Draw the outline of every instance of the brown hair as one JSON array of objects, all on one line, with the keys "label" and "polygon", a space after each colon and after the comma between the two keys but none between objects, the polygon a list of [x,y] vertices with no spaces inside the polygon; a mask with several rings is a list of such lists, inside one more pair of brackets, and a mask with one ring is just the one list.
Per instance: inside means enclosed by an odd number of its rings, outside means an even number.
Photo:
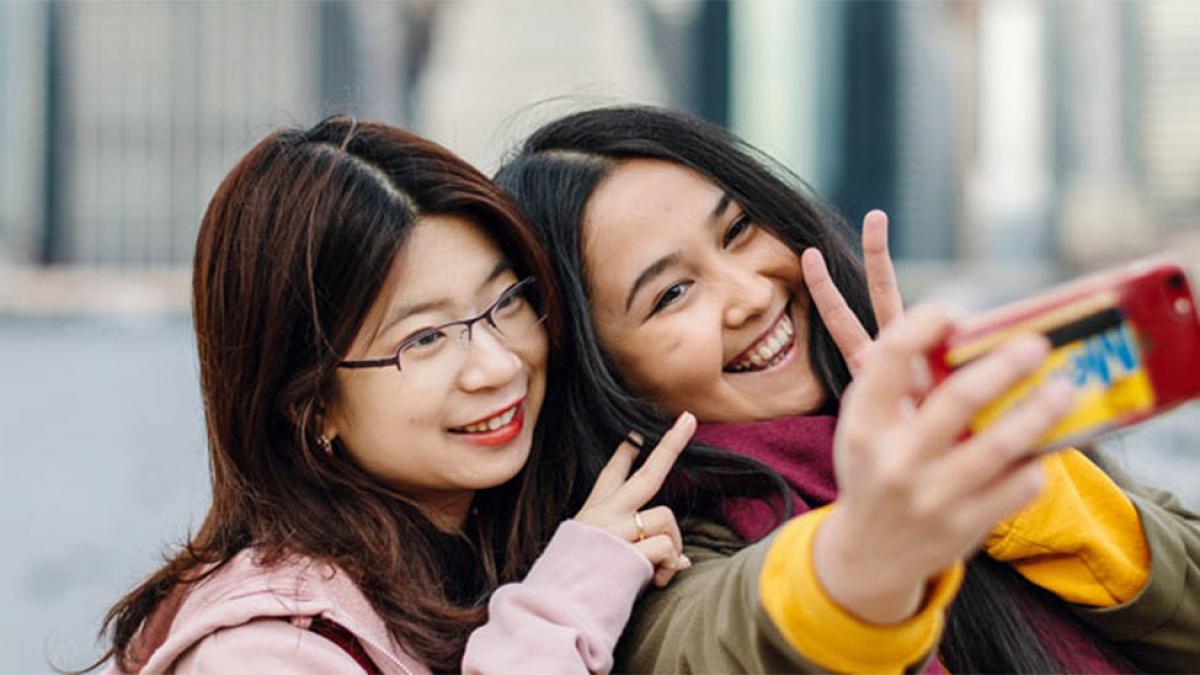
[{"label": "brown hair", "polygon": [[[200,228],[194,261],[193,306],[212,475],[212,505],[201,527],[165,565],[108,611],[101,634],[112,633],[110,655],[130,663],[136,633],[170,594],[178,595],[247,547],[254,546],[266,565],[294,553],[334,563],[356,582],[402,646],[435,670],[458,670],[468,633],[485,619],[486,597],[461,607],[444,590],[436,530],[414,505],[355,466],[339,448],[331,458],[319,445],[317,420],[338,366],[381,288],[391,264],[417,217],[430,214],[462,214],[485,229],[520,273],[538,278],[552,346],[558,342],[563,321],[548,262],[515,206],[489,179],[442,147],[400,129],[338,117],[306,130],[281,130],[260,141],[233,169],[213,196]],[[554,408],[553,348],[548,392],[527,466],[507,484],[476,494],[479,529],[470,535],[488,589],[523,576],[574,498],[576,464],[552,427],[563,417]]]}]

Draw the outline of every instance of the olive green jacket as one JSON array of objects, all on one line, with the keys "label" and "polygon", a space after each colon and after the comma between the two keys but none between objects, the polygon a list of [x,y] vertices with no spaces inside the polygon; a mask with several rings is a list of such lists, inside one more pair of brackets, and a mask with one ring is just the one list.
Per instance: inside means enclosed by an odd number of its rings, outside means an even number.
[{"label": "olive green jacket", "polygon": [[1151,568],[1149,580],[1139,596],[1124,604],[1107,608],[1095,608],[1071,605],[1077,617],[1115,645],[1141,669],[1151,672],[1200,673],[1200,515],[1189,510],[1171,493],[1139,484],[1127,473],[1101,455],[1088,455],[1121,487],[1137,509],[1151,556]]},{"label": "olive green jacket", "polygon": [[[774,537],[741,548],[732,532],[710,522],[684,522],[685,552],[694,563],[664,589],[650,590],[639,603],[616,651],[616,667],[619,672],[694,673],[747,673],[826,672],[793,648],[767,615],[759,599],[759,583],[763,563]],[[1138,485],[1124,472],[1104,460],[1097,461],[1126,493],[1139,513],[1151,558],[1150,578],[1137,598],[1116,607],[1098,608],[1071,605],[1076,615],[1099,634],[1114,644],[1139,667],[1150,672],[1200,672],[1200,516],[1185,509],[1172,494]],[[906,672],[920,672],[934,655],[928,654],[924,662],[910,665]]]}]

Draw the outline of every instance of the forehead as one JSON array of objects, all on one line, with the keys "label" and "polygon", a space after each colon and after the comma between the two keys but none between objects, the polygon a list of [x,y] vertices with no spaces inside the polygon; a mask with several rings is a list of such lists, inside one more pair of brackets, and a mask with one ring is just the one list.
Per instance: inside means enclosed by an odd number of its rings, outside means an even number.
[{"label": "forehead", "polygon": [[[723,193],[720,187],[704,176],[686,166],[661,160],[635,159],[623,162],[599,184],[588,203],[585,213],[585,243],[636,234],[639,241],[661,234],[669,234],[673,225],[700,222],[708,216]],[[647,230],[639,234],[636,230]]]},{"label": "forehead", "polygon": [[386,292],[389,296],[420,301],[429,295],[447,296],[459,289],[474,290],[480,282],[502,258],[502,252],[485,230],[472,219],[460,215],[436,214],[418,218],[404,245],[397,255],[390,272]]},{"label": "forehead", "polygon": [[688,167],[667,161],[650,159],[634,159],[622,163],[596,188],[585,210],[582,242],[584,259],[592,273],[590,281],[597,299],[603,301],[610,292],[623,293],[622,286],[630,285],[640,272],[661,257],[681,248],[692,238],[705,235],[704,227],[724,192],[712,181]]}]

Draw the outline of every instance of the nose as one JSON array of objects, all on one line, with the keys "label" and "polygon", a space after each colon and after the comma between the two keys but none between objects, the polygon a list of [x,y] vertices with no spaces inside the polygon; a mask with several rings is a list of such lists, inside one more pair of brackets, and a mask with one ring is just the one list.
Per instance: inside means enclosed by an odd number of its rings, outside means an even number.
[{"label": "nose", "polygon": [[773,293],[773,286],[770,279],[754,269],[748,269],[736,263],[730,263],[724,271],[724,286],[726,294],[724,316],[725,326],[732,328],[737,328],[766,311],[770,310]]},{"label": "nose", "polygon": [[499,340],[495,333],[480,324],[472,329],[470,340],[460,346],[467,351],[465,364],[460,372],[460,386],[465,391],[477,391],[503,387],[512,381],[522,367],[520,357]]}]

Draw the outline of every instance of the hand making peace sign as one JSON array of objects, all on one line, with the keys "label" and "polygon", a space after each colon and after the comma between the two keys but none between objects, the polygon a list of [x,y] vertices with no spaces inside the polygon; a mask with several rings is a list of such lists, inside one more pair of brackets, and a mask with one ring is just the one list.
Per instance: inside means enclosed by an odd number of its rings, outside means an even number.
[{"label": "hand making peace sign", "polygon": [[642,511],[642,507],[658,492],[678,457],[686,446],[696,428],[696,418],[685,411],[664,435],[639,469],[629,475],[639,450],[631,441],[622,442],[599,476],[587,500],[575,520],[601,528],[631,543],[655,566],[654,582],[657,587],[665,586],[677,572],[690,566],[690,561],[682,553],[682,538],[673,512],[667,506],[658,506]]}]

